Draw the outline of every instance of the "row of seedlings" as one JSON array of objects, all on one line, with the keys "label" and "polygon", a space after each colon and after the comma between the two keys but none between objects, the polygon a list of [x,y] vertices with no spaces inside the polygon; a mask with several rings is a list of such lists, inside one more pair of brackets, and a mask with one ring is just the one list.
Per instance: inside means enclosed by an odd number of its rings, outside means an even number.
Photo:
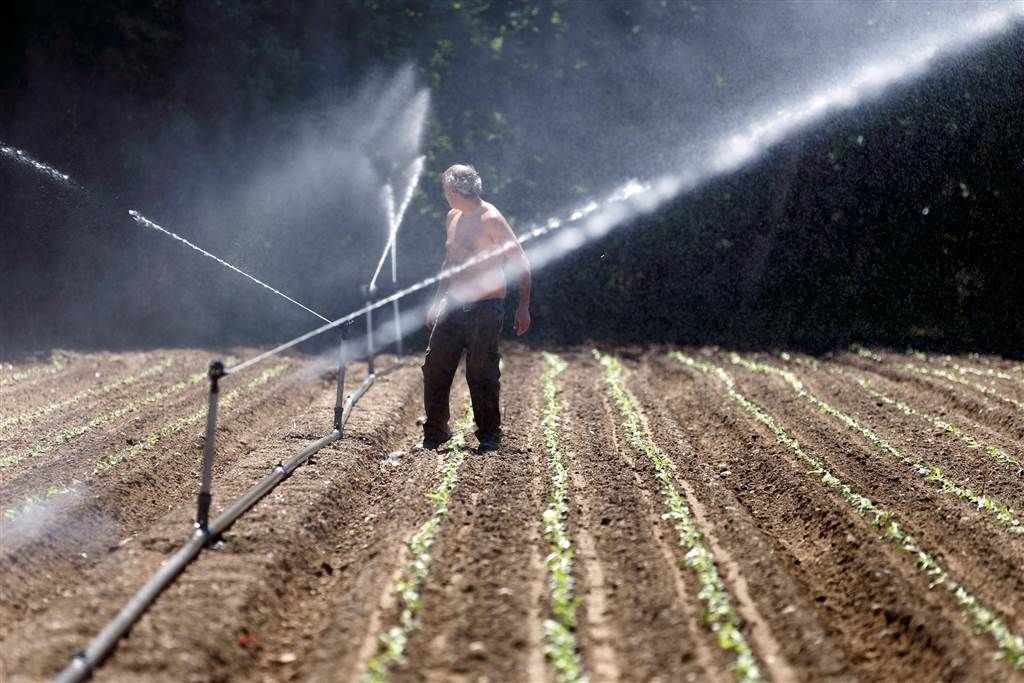
[{"label": "row of seedlings", "polygon": [[625,388],[621,363],[614,357],[601,354],[595,350],[594,354],[605,369],[605,380],[610,393],[624,420],[622,427],[631,445],[649,458],[661,483],[666,511],[662,517],[671,521],[678,535],[679,544],[686,550],[681,563],[694,572],[700,588],[698,596],[705,604],[704,619],[715,636],[718,646],[732,655],[733,661],[730,666],[737,680],[747,682],[764,680],[755,657],[741,630],[741,622],[719,573],[712,552],[704,541],[704,534],[696,525],[686,502],[673,483],[673,465],[669,457],[655,445],[653,438],[642,425],[642,420],[635,403]]},{"label": "row of seedlings", "polygon": [[1007,505],[991,496],[979,493],[949,479],[938,467],[928,464],[919,456],[912,456],[895,447],[868,427],[863,425],[853,417],[839,410],[808,390],[793,373],[777,367],[745,359],[733,353],[731,359],[733,363],[759,373],[781,377],[799,397],[803,398],[821,413],[829,415],[866,439],[881,453],[892,458],[911,469],[914,473],[937,486],[940,492],[954,496],[990,513],[1004,529],[1013,534],[1024,534],[1024,525]]},{"label": "row of seedlings", "polygon": [[85,399],[99,397],[163,372],[175,363],[173,359],[169,358],[137,374],[126,376],[107,384],[89,388],[81,391],[68,398],[39,407],[18,415],[13,416],[0,420],[0,432],[16,425],[20,426],[74,405]]},{"label": "row of seedlings", "polygon": [[456,425],[442,469],[441,481],[427,494],[433,506],[433,513],[417,530],[408,541],[409,559],[401,568],[393,588],[399,599],[401,608],[398,624],[379,634],[378,652],[368,661],[366,670],[360,678],[365,683],[387,682],[392,666],[403,661],[405,649],[409,636],[416,626],[418,613],[422,606],[421,591],[430,571],[431,557],[430,550],[435,540],[438,529],[447,512],[449,501],[458,481],[458,476],[467,453],[465,434],[472,428],[474,418],[471,404],[467,405],[465,415]]},{"label": "row of seedlings", "polygon": [[[920,375],[937,377],[970,388],[994,399],[1013,406],[1024,413],[1024,402],[1005,396],[989,386],[970,381],[962,377],[945,370],[930,368],[910,363],[904,363],[901,367],[905,370]],[[859,356],[880,364],[885,362],[881,356],[862,347],[854,345],[851,349]]]},{"label": "row of seedlings", "polygon": [[52,353],[48,363],[29,368],[6,377],[0,378],[0,387],[12,386],[23,381],[55,374],[61,371],[65,368],[68,359],[60,353]]},{"label": "row of seedlings", "polygon": [[73,440],[86,433],[149,405],[158,403],[202,381],[206,376],[206,372],[201,372],[156,391],[138,400],[131,400],[117,408],[92,418],[86,423],[65,429],[50,439],[45,439],[31,445],[25,450],[0,457],[0,469],[13,466],[25,460],[48,452]]},{"label": "row of seedlings", "polygon": [[1024,464],[999,447],[984,443],[965,432],[955,424],[924,412],[919,411],[905,402],[886,395],[873,387],[870,379],[857,376],[852,377],[863,390],[877,400],[908,416],[916,417],[952,435],[971,449],[981,449],[994,459],[1012,470],[1019,476],[1024,475]]},{"label": "row of seedlings", "polygon": [[920,375],[938,377],[960,385],[969,387],[982,394],[999,401],[1013,406],[1019,411],[1024,412],[1024,402],[1004,395],[992,387],[971,381],[945,370],[930,368],[909,363],[905,363],[902,368]]},{"label": "row of seedlings", "polygon": [[561,408],[555,379],[568,367],[556,354],[544,353],[546,368],[542,376],[544,399],[541,422],[544,446],[551,478],[547,504],[541,518],[544,537],[548,544],[548,553],[545,558],[551,611],[554,618],[544,620],[544,651],[559,683],[585,682],[588,678],[583,667],[576,635],[576,614],[580,599],[575,596],[572,569],[574,553],[567,527],[570,476],[567,461],[559,446],[558,433]]},{"label": "row of seedlings", "polygon": [[979,633],[988,634],[997,648],[996,656],[1004,659],[1015,669],[1024,668],[1024,635],[1014,633],[994,610],[984,605],[932,555],[922,548],[911,533],[905,530],[894,520],[891,512],[880,507],[828,470],[821,460],[806,452],[800,444],[788,434],[784,427],[762,408],[737,390],[734,379],[721,367],[674,351],[671,356],[684,365],[718,379],[722,384],[726,395],[774,434],[778,442],[793,452],[797,458],[810,468],[807,473],[826,488],[835,492],[877,531],[883,540],[893,545],[913,559],[918,570],[929,578],[929,588],[942,587],[952,595],[965,616]]},{"label": "row of seedlings", "polygon": [[[938,359],[943,365],[953,370],[960,375],[970,375],[992,379],[999,379],[1024,384],[1024,377],[1016,377],[1008,373],[992,367],[986,366],[981,368],[963,365],[955,361],[952,358],[948,357]],[[923,362],[929,361],[929,356],[923,352],[910,349],[909,352]],[[972,354],[972,357],[977,358],[977,354]]]},{"label": "row of seedlings", "polygon": [[902,400],[890,396],[877,389],[871,379],[845,369],[821,365],[815,358],[806,358],[781,352],[780,356],[784,361],[818,369],[823,368],[831,374],[852,379],[870,396],[885,405],[906,415],[920,419],[945,432],[964,443],[969,449],[982,450],[995,460],[1019,476],[1024,475],[1024,464],[1001,448],[985,443],[966,432],[954,423],[936,416],[921,411]]},{"label": "row of seedlings", "polygon": [[[70,482],[60,482],[50,485],[46,491],[26,497],[18,506],[4,510],[3,518],[7,521],[13,521],[42,504],[78,490],[95,476],[104,472],[140,453],[153,448],[162,440],[200,422],[206,418],[207,410],[205,406],[199,410],[171,422],[134,444],[111,455],[102,458],[95,463],[91,475],[84,480],[76,479]],[[232,390],[219,400],[219,410],[227,410],[242,396],[272,380],[283,372],[289,365],[287,361],[267,369],[244,386]]]}]

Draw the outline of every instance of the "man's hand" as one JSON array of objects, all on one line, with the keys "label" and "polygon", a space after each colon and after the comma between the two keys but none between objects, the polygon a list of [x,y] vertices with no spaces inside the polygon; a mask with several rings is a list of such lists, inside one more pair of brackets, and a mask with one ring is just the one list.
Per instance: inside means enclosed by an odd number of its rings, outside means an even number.
[{"label": "man's hand", "polygon": [[526,333],[531,324],[531,317],[528,308],[524,307],[518,307],[516,313],[514,327],[516,335],[520,336]]}]

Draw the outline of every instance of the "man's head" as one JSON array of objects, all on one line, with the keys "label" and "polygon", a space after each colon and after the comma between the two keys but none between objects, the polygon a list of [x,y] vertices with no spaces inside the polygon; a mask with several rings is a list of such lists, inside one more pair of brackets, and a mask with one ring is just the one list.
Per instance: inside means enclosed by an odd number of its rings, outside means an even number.
[{"label": "man's head", "polygon": [[[441,177],[442,186],[447,197],[450,192],[457,198],[473,200],[480,199],[482,192],[482,180],[474,167],[467,164],[456,164],[444,171]],[[449,202],[453,199],[449,196]]]}]

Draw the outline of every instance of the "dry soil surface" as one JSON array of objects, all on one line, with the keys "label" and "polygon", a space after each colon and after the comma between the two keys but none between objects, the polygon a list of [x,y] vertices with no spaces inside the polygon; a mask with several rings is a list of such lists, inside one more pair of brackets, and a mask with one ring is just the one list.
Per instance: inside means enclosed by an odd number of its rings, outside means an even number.
[{"label": "dry soil surface", "polygon": [[[399,634],[401,657],[383,668],[384,677],[402,681],[554,681],[559,675],[549,630],[554,617],[545,512],[554,490],[551,447],[557,446],[567,468],[567,512],[561,519],[571,553],[570,586],[577,607],[567,646],[591,680],[723,681],[737,678],[736,655],[710,627],[707,576],[695,569],[666,504],[667,485],[679,493],[760,676],[779,681],[1023,680],[1024,622],[1024,369],[999,357],[938,357],[863,350],[816,358],[678,348],[696,364],[686,364],[668,348],[601,350],[621,362],[621,384],[648,449],[639,446],[608,380],[608,369],[591,349],[552,350],[567,366],[553,378],[559,420],[545,440],[545,353],[509,345],[503,375],[504,446],[481,455],[469,427],[462,452],[451,443],[437,452],[419,450],[422,384],[418,357],[379,379],[355,409],[341,440],[325,448],[238,521],[164,592],[95,674],[98,681],[357,680],[386,653],[381,634]],[[191,532],[205,424],[207,350],[60,354],[0,369],[0,507],[4,512],[0,553],[0,680],[20,681],[50,678],[87,643]],[[213,508],[219,512],[281,462],[331,430],[336,378],[304,356],[276,357],[222,382]],[[469,392],[460,374],[452,393],[453,421],[464,414]],[[421,556],[409,541],[427,525],[431,542]],[[365,365],[349,366],[348,390],[365,378]],[[446,472],[454,475],[446,502],[434,496]],[[886,516],[857,507],[858,494]]]}]

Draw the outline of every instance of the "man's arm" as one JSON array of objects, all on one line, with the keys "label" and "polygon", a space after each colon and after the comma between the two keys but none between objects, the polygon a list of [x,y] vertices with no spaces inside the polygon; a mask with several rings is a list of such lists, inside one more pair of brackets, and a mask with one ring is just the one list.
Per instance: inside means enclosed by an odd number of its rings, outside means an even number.
[{"label": "man's arm", "polygon": [[[440,303],[447,293],[449,285],[449,276],[444,276],[439,281],[437,289],[433,300],[427,313],[427,317],[426,321],[428,328],[433,329],[437,321],[438,309]],[[450,267],[450,257],[447,247],[447,240],[449,236],[452,221],[456,210],[452,208],[449,212],[446,219],[446,241],[445,258],[442,265],[442,272],[447,271]]]},{"label": "man's arm", "polygon": [[530,264],[526,254],[513,231],[504,218],[499,216],[488,220],[489,227],[493,232],[497,245],[504,246],[503,256],[510,263],[512,270],[512,274],[517,280],[518,299],[514,325],[517,336],[524,335],[531,325],[531,317],[529,311],[532,281]]}]

